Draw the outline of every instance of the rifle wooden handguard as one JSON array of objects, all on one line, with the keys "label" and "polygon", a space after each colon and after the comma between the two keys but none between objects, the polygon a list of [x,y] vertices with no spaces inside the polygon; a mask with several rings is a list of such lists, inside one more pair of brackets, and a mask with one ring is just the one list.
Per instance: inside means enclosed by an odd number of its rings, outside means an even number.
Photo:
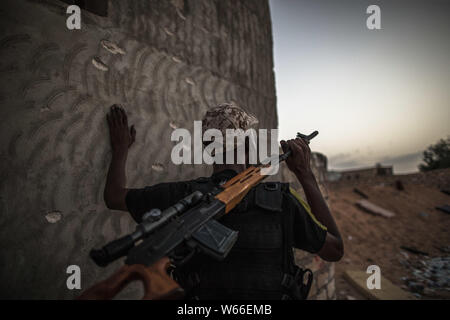
[{"label": "rifle wooden handguard", "polygon": [[89,288],[76,299],[81,300],[108,300],[114,298],[126,285],[135,280],[139,280],[143,282],[145,292],[142,299],[147,300],[162,300],[181,299],[184,295],[184,290],[168,275],[167,271],[170,265],[169,257],[164,257],[150,267],[139,264],[122,266],[118,271],[108,278]]},{"label": "rifle wooden handguard", "polygon": [[225,212],[228,213],[238,204],[242,201],[242,200],[252,188],[262,181],[266,176],[261,174],[261,167],[257,167],[251,166],[241,173],[237,175],[233,178],[226,182],[222,187],[225,191],[220,192],[215,198],[223,202],[226,206]]}]

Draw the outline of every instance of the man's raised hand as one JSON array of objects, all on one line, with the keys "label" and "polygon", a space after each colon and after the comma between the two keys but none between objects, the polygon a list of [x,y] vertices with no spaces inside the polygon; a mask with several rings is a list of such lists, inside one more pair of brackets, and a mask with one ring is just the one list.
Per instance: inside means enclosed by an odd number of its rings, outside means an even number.
[{"label": "man's raised hand", "polygon": [[311,157],[311,151],[309,147],[309,141],[299,138],[286,141],[282,140],[281,145],[283,152],[288,152],[286,151],[290,149],[292,153],[291,156],[286,159],[286,163],[289,169],[293,172],[301,176],[305,176],[311,173],[310,161]]},{"label": "man's raised hand", "polygon": [[128,121],[127,116],[125,111],[122,107],[117,105],[113,105],[107,115],[107,120],[109,128],[112,151],[116,153],[126,153],[129,147],[134,143],[136,135],[136,131],[133,124],[130,129],[128,125]]}]

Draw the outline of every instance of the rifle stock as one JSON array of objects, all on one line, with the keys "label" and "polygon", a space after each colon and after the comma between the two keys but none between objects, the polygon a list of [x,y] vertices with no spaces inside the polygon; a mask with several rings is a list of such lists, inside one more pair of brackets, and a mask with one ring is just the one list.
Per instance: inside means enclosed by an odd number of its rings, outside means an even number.
[{"label": "rifle stock", "polygon": [[167,271],[170,265],[170,261],[168,257],[164,257],[151,266],[145,266],[140,264],[128,265],[124,265],[116,272],[108,278],[94,285],[81,294],[77,299],[80,300],[109,300],[115,297],[126,285],[135,280],[142,281],[144,288],[144,293],[143,300],[164,300],[181,299],[184,295],[184,290],[168,275]]}]

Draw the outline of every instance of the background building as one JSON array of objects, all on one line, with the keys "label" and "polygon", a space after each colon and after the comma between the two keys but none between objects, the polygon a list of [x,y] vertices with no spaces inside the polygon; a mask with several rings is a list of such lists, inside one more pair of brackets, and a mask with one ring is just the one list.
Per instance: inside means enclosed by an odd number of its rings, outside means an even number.
[{"label": "background building", "polygon": [[352,181],[365,180],[376,177],[387,176],[393,176],[393,166],[384,166],[380,164],[376,164],[374,167],[354,169],[350,170],[336,171],[332,171],[328,172],[328,179],[331,181]]}]

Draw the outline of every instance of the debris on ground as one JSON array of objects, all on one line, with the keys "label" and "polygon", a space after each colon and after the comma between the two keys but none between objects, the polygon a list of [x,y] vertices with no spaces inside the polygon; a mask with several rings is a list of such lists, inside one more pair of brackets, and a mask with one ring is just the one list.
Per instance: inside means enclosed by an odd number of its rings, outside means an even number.
[{"label": "debris on ground", "polygon": [[411,276],[402,278],[408,288],[414,293],[431,297],[438,295],[442,296],[442,292],[446,292],[449,297],[450,295],[450,256],[446,256],[444,257],[435,257],[417,261],[411,264],[412,274]]},{"label": "debris on ground", "polygon": [[445,246],[442,247],[434,246],[440,251],[444,253],[450,253],[450,245]]},{"label": "debris on ground", "polygon": [[390,211],[380,207],[368,201],[363,199],[356,202],[356,206],[365,211],[376,215],[380,215],[389,218],[393,217],[396,215],[394,213]]},{"label": "debris on ground", "polygon": [[368,199],[368,196],[363,192],[357,188],[355,188],[354,187],[353,192],[359,195],[365,199]]},{"label": "debris on ground", "polygon": [[400,246],[400,248],[407,251],[411,253],[422,255],[428,256],[429,254],[426,252],[421,251],[414,247]]},{"label": "debris on ground", "polygon": [[446,213],[449,214],[450,214],[450,205],[443,205],[439,207],[436,207],[436,209]]},{"label": "debris on ground", "polygon": [[420,212],[419,215],[421,218],[425,218],[425,219],[429,217],[429,214],[425,212]]},{"label": "debris on ground", "polygon": [[402,191],[405,189],[403,184],[402,181],[398,180],[395,181],[395,186],[397,190]]}]

